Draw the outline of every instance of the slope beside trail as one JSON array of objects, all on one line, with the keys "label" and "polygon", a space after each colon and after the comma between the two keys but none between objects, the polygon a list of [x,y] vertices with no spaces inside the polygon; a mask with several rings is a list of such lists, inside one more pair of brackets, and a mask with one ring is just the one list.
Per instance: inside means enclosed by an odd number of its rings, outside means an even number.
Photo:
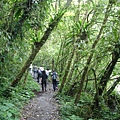
[{"label": "slope beside trail", "polygon": [[48,83],[47,86],[47,91],[45,92],[38,92],[34,98],[30,100],[30,101],[25,107],[23,110],[21,119],[19,120],[60,120],[59,111],[59,104],[58,106],[57,101],[54,97],[56,93],[57,92],[54,92],[52,88],[52,84]]}]

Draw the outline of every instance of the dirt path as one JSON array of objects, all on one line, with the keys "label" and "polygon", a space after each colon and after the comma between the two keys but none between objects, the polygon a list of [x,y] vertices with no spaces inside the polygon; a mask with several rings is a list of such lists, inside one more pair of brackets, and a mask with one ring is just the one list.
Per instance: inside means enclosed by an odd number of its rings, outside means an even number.
[{"label": "dirt path", "polygon": [[55,93],[56,92],[53,92],[52,88],[52,84],[48,84],[47,87],[47,91],[45,92],[38,92],[36,96],[37,97],[35,97],[31,100],[27,106],[25,106],[24,111],[23,109],[21,120],[60,120],[59,114],[59,110],[57,102],[57,99],[56,101],[54,97]]}]

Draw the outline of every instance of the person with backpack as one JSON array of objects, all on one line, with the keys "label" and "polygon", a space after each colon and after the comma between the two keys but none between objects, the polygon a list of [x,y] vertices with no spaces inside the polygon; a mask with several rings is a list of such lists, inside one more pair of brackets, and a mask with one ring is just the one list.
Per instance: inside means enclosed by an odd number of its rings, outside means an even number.
[{"label": "person with backpack", "polygon": [[42,75],[42,73],[40,69],[41,68],[38,68],[37,73],[37,82],[39,83],[41,79]]},{"label": "person with backpack", "polygon": [[57,86],[57,81],[58,75],[54,70],[51,75],[53,87],[54,92],[55,91]]},{"label": "person with backpack", "polygon": [[47,81],[48,77],[44,69],[42,72],[42,75],[41,83],[42,87],[42,91],[46,90],[44,91],[46,91],[47,85]]}]

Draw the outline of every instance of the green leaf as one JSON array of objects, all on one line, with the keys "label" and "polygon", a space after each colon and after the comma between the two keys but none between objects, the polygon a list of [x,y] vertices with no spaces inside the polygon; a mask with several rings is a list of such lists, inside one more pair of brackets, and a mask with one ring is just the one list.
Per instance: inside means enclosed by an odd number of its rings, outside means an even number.
[{"label": "green leaf", "polygon": [[84,118],[79,118],[79,116],[72,115],[71,117],[70,115],[70,120],[84,120]]},{"label": "green leaf", "polygon": [[0,110],[3,111],[7,111],[9,108],[10,107],[4,106],[0,106]]},{"label": "green leaf", "polygon": [[15,17],[18,18],[19,17],[21,13],[21,9],[20,9],[15,13]]},{"label": "green leaf", "polygon": [[7,106],[12,107],[15,105],[11,103],[2,103]]},{"label": "green leaf", "polygon": [[10,112],[7,112],[7,116],[10,118],[12,115]]}]

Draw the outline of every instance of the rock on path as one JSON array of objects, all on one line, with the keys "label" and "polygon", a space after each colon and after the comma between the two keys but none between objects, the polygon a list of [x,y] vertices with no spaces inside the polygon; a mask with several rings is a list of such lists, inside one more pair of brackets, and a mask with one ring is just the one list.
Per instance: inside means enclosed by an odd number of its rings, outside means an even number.
[{"label": "rock on path", "polygon": [[30,104],[27,104],[23,110],[21,120],[60,120],[59,113],[59,107],[57,103],[56,102],[55,97],[54,99],[55,92],[53,92],[52,88],[52,84],[48,84],[47,87],[47,91],[45,92],[38,92],[36,96],[36,97],[33,98],[29,103]]}]

